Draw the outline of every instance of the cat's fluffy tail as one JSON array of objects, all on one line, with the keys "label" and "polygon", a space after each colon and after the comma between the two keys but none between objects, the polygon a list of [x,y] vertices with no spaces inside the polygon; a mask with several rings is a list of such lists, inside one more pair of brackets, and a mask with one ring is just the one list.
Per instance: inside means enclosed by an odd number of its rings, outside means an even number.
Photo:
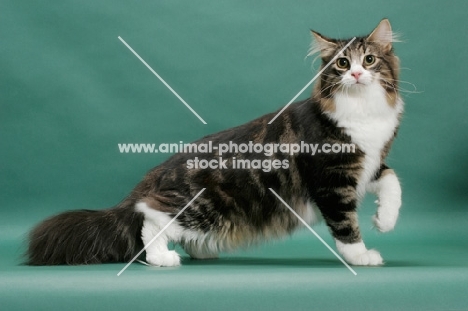
[{"label": "cat's fluffy tail", "polygon": [[40,223],[30,232],[26,263],[30,265],[57,265],[66,264],[70,265],[93,264],[109,262],[128,262],[144,247],[141,238],[141,230],[143,222],[143,215],[134,210],[133,204],[122,204],[114,208],[100,211],[86,210],[69,211],[52,217]]}]

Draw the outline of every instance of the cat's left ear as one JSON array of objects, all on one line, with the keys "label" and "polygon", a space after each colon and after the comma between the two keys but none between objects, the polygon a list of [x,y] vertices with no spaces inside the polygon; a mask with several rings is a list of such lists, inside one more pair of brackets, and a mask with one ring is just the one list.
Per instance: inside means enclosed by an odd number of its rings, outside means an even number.
[{"label": "cat's left ear", "polygon": [[321,57],[324,58],[328,57],[333,56],[337,48],[337,45],[333,40],[326,37],[315,31],[311,30],[311,32],[313,36],[313,41],[311,45],[311,47],[308,54],[310,56],[319,52]]},{"label": "cat's left ear", "polygon": [[392,31],[390,23],[388,19],[383,19],[379,24],[367,38],[368,43],[369,42],[373,42],[378,43],[382,47],[384,52],[389,52],[392,48],[392,42],[396,41],[395,40],[395,37]]}]

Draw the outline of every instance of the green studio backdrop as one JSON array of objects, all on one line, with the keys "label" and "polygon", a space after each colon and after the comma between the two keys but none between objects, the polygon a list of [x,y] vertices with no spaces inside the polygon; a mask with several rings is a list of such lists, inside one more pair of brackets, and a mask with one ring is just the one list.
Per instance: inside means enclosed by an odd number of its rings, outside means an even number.
[{"label": "green studio backdrop", "polygon": [[[0,2],[0,160],[0,187],[2,196],[0,214],[0,304],[7,309],[119,309],[153,307],[160,309],[337,309],[466,309],[468,304],[466,284],[468,280],[467,257],[468,142],[466,74],[468,68],[465,55],[468,48],[466,34],[468,13],[466,1],[184,1],[5,1]],[[318,62],[305,57],[311,40],[309,28],[330,36],[345,38],[369,33],[383,17],[389,18],[394,30],[402,34],[402,42],[394,45],[401,60],[401,87],[406,106],[399,134],[387,161],[397,172],[403,185],[403,206],[400,220],[394,232],[382,235],[371,229],[370,217],[376,211],[372,196],[365,200],[360,212],[360,221],[367,244],[380,250],[387,264],[380,268],[354,268],[359,275],[353,276],[309,231],[301,231],[287,239],[224,255],[217,261],[199,262],[183,257],[183,266],[176,269],[160,269],[134,264],[119,277],[115,275],[124,266],[119,264],[74,267],[30,267],[21,265],[27,232],[37,221],[66,210],[84,208],[98,209],[113,206],[126,196],[147,171],[165,160],[169,154],[121,154],[118,143],[168,143],[189,142],[208,134],[241,124],[284,106],[317,72]],[[206,126],[150,72],[120,40],[119,35],[207,122]],[[315,229],[330,244],[334,243],[323,223]],[[310,96],[310,88],[299,99]]]}]

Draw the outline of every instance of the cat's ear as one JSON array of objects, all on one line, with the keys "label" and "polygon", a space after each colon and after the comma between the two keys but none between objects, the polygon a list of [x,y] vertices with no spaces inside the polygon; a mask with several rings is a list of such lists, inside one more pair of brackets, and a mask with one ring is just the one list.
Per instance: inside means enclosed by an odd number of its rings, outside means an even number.
[{"label": "cat's ear", "polygon": [[326,37],[315,31],[311,30],[311,31],[313,38],[312,44],[308,54],[309,56],[317,53],[320,52],[320,56],[323,58],[333,56],[338,46],[337,45],[333,40]]},{"label": "cat's ear", "polygon": [[391,27],[390,23],[388,19],[383,19],[379,24],[366,39],[369,42],[373,42],[378,43],[382,47],[384,52],[389,52],[392,48],[392,42],[393,42],[397,41],[395,36],[391,28]]}]

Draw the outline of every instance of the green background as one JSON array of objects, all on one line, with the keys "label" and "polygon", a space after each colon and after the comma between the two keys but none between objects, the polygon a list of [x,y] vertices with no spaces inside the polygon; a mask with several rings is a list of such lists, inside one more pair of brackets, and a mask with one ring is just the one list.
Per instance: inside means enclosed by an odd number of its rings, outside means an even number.
[{"label": "green background", "polygon": [[[0,217],[0,308],[7,310],[31,308],[36,310],[71,309],[221,309],[318,309],[383,310],[387,309],[468,310],[468,228],[467,211],[468,187],[467,60],[467,1],[457,1],[148,1],[24,1],[2,0],[0,4],[0,173],[1,204]],[[188,142],[207,134],[240,124],[284,106],[314,75],[319,63],[305,58],[310,41],[310,28],[332,37],[350,37],[369,33],[384,16],[389,18],[395,31],[401,32],[403,42],[394,45],[402,63],[401,82],[406,108],[399,135],[387,162],[399,173],[403,188],[403,208],[396,230],[386,235],[372,231],[370,217],[376,211],[372,196],[366,199],[359,215],[366,245],[379,249],[388,264],[379,268],[354,268],[359,275],[353,276],[309,231],[301,231],[287,239],[221,256],[221,260],[203,262],[190,260],[184,255],[182,268],[164,269],[134,264],[120,276],[115,276],[123,266],[118,264],[73,267],[31,267],[20,265],[27,230],[43,218],[65,210],[81,208],[104,208],[118,203],[148,171],[169,156],[161,154],[119,154],[117,143],[153,143]],[[209,124],[203,125],[118,39],[118,35],[127,41]],[[323,224],[315,229],[332,246],[332,239]]]}]

